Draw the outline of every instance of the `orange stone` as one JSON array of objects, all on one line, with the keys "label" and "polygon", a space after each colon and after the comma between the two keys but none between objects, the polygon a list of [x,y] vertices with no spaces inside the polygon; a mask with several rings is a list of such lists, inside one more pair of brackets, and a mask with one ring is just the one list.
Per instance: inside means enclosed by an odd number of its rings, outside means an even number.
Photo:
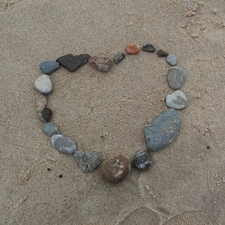
[{"label": "orange stone", "polygon": [[139,45],[135,44],[128,44],[126,47],[126,52],[129,54],[137,54],[141,51],[141,47]]}]

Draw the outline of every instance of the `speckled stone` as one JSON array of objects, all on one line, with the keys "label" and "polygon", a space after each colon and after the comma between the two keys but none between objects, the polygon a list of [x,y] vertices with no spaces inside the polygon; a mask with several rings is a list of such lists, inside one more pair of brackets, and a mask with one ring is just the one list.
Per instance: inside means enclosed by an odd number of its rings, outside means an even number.
[{"label": "speckled stone", "polygon": [[47,104],[47,100],[46,96],[45,96],[41,94],[39,95],[37,95],[35,101],[36,99],[37,111],[39,112],[43,110],[43,108],[45,108]]},{"label": "speckled stone", "polygon": [[125,54],[123,53],[117,53],[114,57],[113,59],[116,64],[117,64],[125,58]]},{"label": "speckled stone", "polygon": [[171,108],[178,109],[182,109],[186,107],[187,105],[187,99],[185,95],[182,91],[178,90],[176,91],[170,95],[169,94],[166,98],[166,105]]},{"label": "speckled stone", "polygon": [[157,55],[160,57],[167,57],[168,55],[169,54],[165,51],[161,49],[160,48],[157,52]]},{"label": "speckled stone", "polygon": [[81,168],[83,172],[91,172],[97,167],[101,164],[102,160],[102,155],[99,153],[95,152],[89,153],[83,150],[79,150],[79,149],[75,151],[74,156],[76,161]]},{"label": "speckled stone", "polygon": [[146,128],[145,133],[145,137],[148,149],[148,151],[157,151],[162,149],[169,145],[176,136],[180,128],[181,124],[181,119],[179,115],[176,110],[172,109],[168,109],[163,112],[156,118],[150,123],[148,125]]},{"label": "speckled stone", "polygon": [[42,121],[43,122],[45,123],[50,121],[52,116],[52,110],[46,107],[42,110],[43,111],[38,112],[38,114],[40,118]]},{"label": "speckled stone", "polygon": [[175,90],[180,89],[184,82],[185,81],[186,73],[181,67],[173,66],[175,67],[172,67],[168,70],[167,75],[167,80],[171,88]]},{"label": "speckled stone", "polygon": [[108,160],[104,160],[101,165],[101,172],[104,178],[108,181],[114,183],[118,183],[125,179],[125,178],[128,174],[130,170],[130,158],[123,154],[118,154],[120,155],[116,156],[112,159]]},{"label": "speckled stone", "polygon": [[57,133],[58,133],[58,129],[57,128],[52,122],[47,122],[49,123],[44,123],[42,126],[43,130],[46,135],[51,136]]},{"label": "speckled stone", "polygon": [[48,74],[49,75],[51,74],[60,68],[60,64],[58,62],[54,61],[45,61],[44,63],[43,61],[40,65],[40,68],[44,74]]},{"label": "speckled stone", "polygon": [[35,88],[43,94],[47,94],[51,92],[53,89],[52,80],[51,82],[50,76],[44,74],[42,75],[35,80],[34,84]]},{"label": "speckled stone", "polygon": [[138,169],[140,171],[146,171],[152,164],[152,160],[151,162],[150,157],[149,153],[148,153],[143,149],[139,150],[135,153],[133,160],[133,164],[134,168]]},{"label": "speckled stone", "polygon": [[149,52],[153,52],[151,53],[155,52],[155,49],[153,45],[151,44],[147,44],[143,46],[142,49],[144,51]]},{"label": "speckled stone", "polygon": [[90,57],[88,61],[89,61],[90,65],[94,68],[104,72],[106,72],[110,70],[112,65],[112,60],[108,58],[104,57],[93,56],[91,57]]},{"label": "speckled stone", "polygon": [[60,134],[54,134],[51,138],[52,145],[60,152],[66,154],[72,154],[74,153],[76,149],[76,145],[74,143],[69,137],[65,137]]},{"label": "speckled stone", "polygon": [[167,56],[167,61],[169,65],[174,66],[177,64],[177,57],[174,55],[171,54]]}]

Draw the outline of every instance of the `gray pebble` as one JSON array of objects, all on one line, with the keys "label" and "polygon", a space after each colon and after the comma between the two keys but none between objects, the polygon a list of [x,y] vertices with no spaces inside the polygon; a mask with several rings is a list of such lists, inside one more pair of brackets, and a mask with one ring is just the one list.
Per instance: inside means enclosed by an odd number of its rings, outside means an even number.
[{"label": "gray pebble", "polygon": [[186,107],[187,105],[187,99],[185,95],[182,91],[178,90],[176,91],[170,95],[169,94],[166,98],[166,105],[171,108],[178,109],[182,109]]},{"label": "gray pebble", "polygon": [[44,74],[42,75],[35,80],[34,85],[37,90],[44,94],[47,94],[51,92],[53,88],[52,81],[51,82],[50,76]]},{"label": "gray pebble", "polygon": [[135,153],[133,160],[133,164],[134,168],[138,169],[140,171],[144,171],[146,170],[151,166],[152,162],[150,159],[149,153],[148,153],[143,149],[139,150]]},{"label": "gray pebble", "polygon": [[171,66],[175,66],[177,63],[177,59],[175,55],[174,55],[171,54],[167,56],[167,61]]},{"label": "gray pebble", "polygon": [[151,44],[147,44],[143,46],[142,49],[143,51],[150,52],[155,52],[155,49],[153,45]]},{"label": "gray pebble", "polygon": [[123,53],[117,53],[114,57],[113,59],[116,64],[117,64],[122,60],[125,58],[125,54]]},{"label": "gray pebble", "polygon": [[76,145],[74,143],[69,137],[65,137],[60,134],[54,134],[51,139],[52,145],[60,152],[66,154],[72,154],[74,153],[76,149]]},{"label": "gray pebble", "polygon": [[181,119],[179,115],[176,110],[172,109],[168,109],[163,112],[156,118],[150,123],[148,125],[146,128],[145,133],[145,137],[147,145],[149,151],[157,151],[162,149],[169,145],[176,136],[178,132],[181,125]]},{"label": "gray pebble", "polygon": [[102,156],[101,154],[96,152],[90,153],[87,152],[83,150],[79,150],[79,149],[75,151],[74,156],[76,161],[81,168],[83,172],[91,172],[97,167],[101,164],[102,160]]},{"label": "gray pebble", "polygon": [[57,127],[51,122],[47,123],[44,123],[42,127],[45,134],[49,136],[53,136],[51,135],[58,133]]},{"label": "gray pebble", "polygon": [[180,89],[184,82],[185,81],[186,73],[182,68],[175,66],[173,67],[172,67],[168,70],[167,75],[167,79],[169,84],[171,88],[176,90],[179,89]]},{"label": "gray pebble", "polygon": [[40,67],[43,73],[46,74],[50,75],[52,73],[60,68],[60,64],[58,62],[54,61],[44,61],[46,62],[42,62],[40,65]]}]

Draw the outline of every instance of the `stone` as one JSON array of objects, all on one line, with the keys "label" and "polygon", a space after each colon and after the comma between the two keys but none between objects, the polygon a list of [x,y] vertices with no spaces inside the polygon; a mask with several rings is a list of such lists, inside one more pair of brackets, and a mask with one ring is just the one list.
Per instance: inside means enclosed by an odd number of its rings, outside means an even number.
[{"label": "stone", "polygon": [[149,153],[148,153],[143,149],[139,150],[135,153],[133,160],[133,164],[134,168],[138,169],[140,171],[146,171],[152,164],[152,160],[151,162],[150,157]]},{"label": "stone", "polygon": [[143,46],[142,49],[144,51],[149,52],[153,52],[151,53],[155,52],[155,49],[153,45],[151,44],[147,44]]},{"label": "stone", "polygon": [[61,65],[66,68],[71,72],[73,72],[86,63],[87,63],[90,56],[91,55],[85,54],[80,54],[82,55],[73,56],[72,54],[68,54],[63,56],[62,56],[57,59],[56,61]]},{"label": "stone", "polygon": [[116,64],[117,64],[125,58],[125,54],[123,53],[117,53],[114,57],[113,59]]},{"label": "stone", "polygon": [[40,68],[44,74],[48,74],[49,75],[51,74],[60,68],[60,64],[58,62],[54,61],[45,61],[44,63],[43,61],[40,65]]},{"label": "stone", "polygon": [[45,108],[47,104],[47,100],[46,96],[45,96],[41,94],[37,96],[35,100],[36,100],[37,110],[39,112],[43,110],[43,108]]},{"label": "stone", "polygon": [[177,64],[177,59],[175,55],[170,54],[170,55],[167,56],[167,61],[169,65],[174,66]]},{"label": "stone", "polygon": [[176,91],[170,95],[169,94],[166,98],[166,105],[171,108],[178,109],[182,109],[186,107],[187,105],[187,99],[185,95],[182,91],[178,90]]},{"label": "stone", "polygon": [[140,46],[136,44],[128,44],[126,47],[126,52],[129,54],[138,54],[141,50]]},{"label": "stone", "polygon": [[50,121],[52,116],[52,110],[46,107],[40,112],[38,112],[38,114],[40,118],[42,121],[43,122],[45,123]]},{"label": "stone", "polygon": [[130,158],[123,154],[119,154],[119,155],[114,157],[114,158],[108,160],[104,160],[101,165],[101,173],[106,180],[113,183],[118,183],[125,179],[125,178],[128,174],[130,170]]},{"label": "stone", "polygon": [[111,69],[112,61],[111,59],[104,57],[93,56],[88,59],[90,60],[88,60],[92,67],[101,71],[106,72],[110,70]]},{"label": "stone", "polygon": [[50,76],[49,76],[45,74],[42,75],[35,80],[34,84],[35,88],[43,94],[47,94],[51,92],[53,89],[52,80],[51,82]]},{"label": "stone", "polygon": [[79,149],[75,151],[74,156],[76,161],[81,168],[83,172],[87,172],[85,173],[91,172],[101,164],[102,160],[102,155],[99,153],[95,152],[89,153],[83,150],[79,150]]},{"label": "stone", "polygon": [[58,133],[58,129],[57,128],[52,122],[47,122],[49,123],[44,123],[42,126],[43,130],[46,135],[51,136],[57,133]]},{"label": "stone", "polygon": [[167,57],[168,55],[169,54],[165,51],[161,49],[160,48],[157,52],[157,55],[160,57]]},{"label": "stone", "polygon": [[69,137],[65,137],[60,134],[54,134],[51,138],[52,145],[60,152],[66,154],[72,154],[74,153],[76,149],[76,145],[74,143]]},{"label": "stone", "polygon": [[169,84],[169,85],[172,89],[176,89],[174,90],[180,89],[184,82],[185,81],[186,73],[181,67],[176,66],[169,68],[169,69],[167,73],[167,80]]},{"label": "stone", "polygon": [[150,123],[147,126],[145,130],[145,138],[147,145],[148,151],[157,151],[162,149],[169,145],[176,136],[180,128],[181,124],[181,119],[179,115],[176,110],[172,109],[168,109],[163,112],[156,118]]}]

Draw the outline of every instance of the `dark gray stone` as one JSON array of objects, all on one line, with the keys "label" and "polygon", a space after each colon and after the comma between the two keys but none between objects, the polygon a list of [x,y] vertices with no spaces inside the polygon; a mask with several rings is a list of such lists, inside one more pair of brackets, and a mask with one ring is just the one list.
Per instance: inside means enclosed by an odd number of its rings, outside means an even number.
[{"label": "dark gray stone", "polygon": [[185,81],[186,73],[181,67],[175,66],[173,67],[172,67],[168,70],[167,75],[167,79],[169,84],[171,88],[175,90],[180,89],[184,82]]},{"label": "dark gray stone", "polygon": [[149,151],[157,151],[162,149],[169,145],[176,136],[180,128],[181,124],[181,119],[179,115],[176,110],[172,109],[168,109],[161,113],[161,115],[156,118],[150,123],[148,125],[146,128],[145,133],[145,137],[147,145]]},{"label": "dark gray stone", "polygon": [[125,54],[123,53],[117,53],[114,57],[113,59],[116,64],[117,64],[125,58]]},{"label": "dark gray stone", "polygon": [[151,166],[152,162],[150,159],[150,157],[149,153],[148,153],[143,149],[139,150],[135,153],[133,160],[133,164],[134,168],[138,169],[140,171],[145,171]]},{"label": "dark gray stone", "polygon": [[160,48],[157,52],[157,55],[160,57],[167,57],[168,56],[168,52],[165,51],[161,49]]},{"label": "dark gray stone", "polygon": [[42,121],[42,122],[46,123],[50,121],[52,116],[52,110],[46,107],[40,112],[38,112],[38,114],[40,118]]},{"label": "dark gray stone", "polygon": [[142,49],[143,51],[150,52],[155,52],[155,49],[153,45],[151,44],[147,44],[143,46]]},{"label": "dark gray stone", "polygon": [[57,127],[51,122],[47,122],[49,123],[45,123],[42,125],[43,131],[44,131],[46,135],[51,136],[54,134],[58,133]]},{"label": "dark gray stone", "polygon": [[60,68],[60,64],[58,62],[54,61],[44,61],[46,62],[42,62],[40,65],[40,68],[44,74],[48,74],[49,75],[54,72]]}]

